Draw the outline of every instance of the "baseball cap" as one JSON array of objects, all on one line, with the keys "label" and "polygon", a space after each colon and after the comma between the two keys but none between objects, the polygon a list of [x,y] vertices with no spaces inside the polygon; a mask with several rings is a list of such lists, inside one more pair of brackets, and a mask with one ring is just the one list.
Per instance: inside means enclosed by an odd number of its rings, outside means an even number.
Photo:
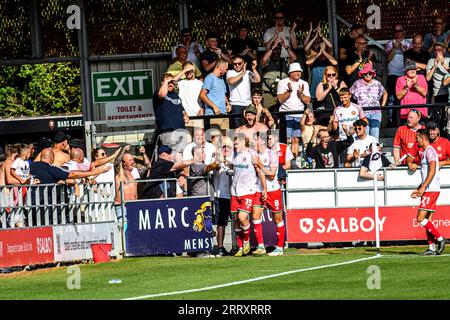
[{"label": "baseball cap", "polygon": [[432,121],[428,121],[426,124],[426,129],[434,129],[438,128],[438,127],[437,123],[431,120]]},{"label": "baseball cap", "polygon": [[247,107],[246,108],[244,112],[245,113],[252,113],[256,115],[257,113],[256,107],[252,104]]},{"label": "baseball cap", "polygon": [[71,137],[69,137],[63,132],[62,131],[58,131],[55,135],[55,136],[53,140],[55,143],[59,143],[64,141],[67,140],[69,140],[67,139]]},{"label": "baseball cap", "polygon": [[249,24],[247,21],[241,21],[238,26],[238,30],[243,29],[250,29]]},{"label": "baseball cap", "polygon": [[42,150],[46,148],[52,147],[52,142],[49,138],[43,137],[42,138],[38,140],[37,145],[37,149]]},{"label": "baseball cap", "polygon": [[158,152],[159,155],[163,153],[171,154],[172,152],[172,148],[170,148],[170,147],[166,145],[163,145],[159,147]]},{"label": "baseball cap", "polygon": [[294,62],[296,63],[292,63],[289,65],[289,69],[288,73],[294,72],[297,71],[303,72],[303,70],[300,64],[301,63]]}]

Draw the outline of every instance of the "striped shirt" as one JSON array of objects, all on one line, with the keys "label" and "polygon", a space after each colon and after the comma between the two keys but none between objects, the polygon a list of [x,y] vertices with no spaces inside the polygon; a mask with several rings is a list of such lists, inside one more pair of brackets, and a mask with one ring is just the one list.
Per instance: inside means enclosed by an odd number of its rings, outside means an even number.
[{"label": "striped shirt", "polygon": [[[394,139],[393,144],[394,148],[400,148],[400,159],[406,154],[411,154],[415,143],[416,143],[416,135],[417,131],[423,127],[421,125],[414,129],[410,128],[406,126],[400,126],[397,131]],[[406,157],[402,162],[402,164],[406,164]]]}]

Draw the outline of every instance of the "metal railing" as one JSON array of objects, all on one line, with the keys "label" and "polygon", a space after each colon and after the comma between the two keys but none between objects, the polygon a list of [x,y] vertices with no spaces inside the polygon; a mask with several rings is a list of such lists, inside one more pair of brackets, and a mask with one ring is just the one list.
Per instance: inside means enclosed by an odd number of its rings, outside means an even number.
[{"label": "metal railing", "polygon": [[94,185],[86,184],[79,184],[79,189],[65,185],[57,184],[24,185],[16,186],[10,185],[0,186],[0,229],[20,227],[28,227],[50,225],[113,221],[115,218],[114,207],[114,187],[113,183],[99,183]]}]

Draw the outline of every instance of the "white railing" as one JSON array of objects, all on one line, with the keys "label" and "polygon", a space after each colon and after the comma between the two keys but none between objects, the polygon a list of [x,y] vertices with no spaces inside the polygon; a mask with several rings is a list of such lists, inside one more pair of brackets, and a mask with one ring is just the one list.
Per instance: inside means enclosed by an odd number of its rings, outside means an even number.
[{"label": "white railing", "polygon": [[[315,169],[293,170],[288,171],[286,191],[287,209],[337,208],[374,207],[374,201],[373,180],[359,178],[359,168],[341,169]],[[384,181],[378,181],[378,201],[380,206],[419,206],[419,198],[415,199],[410,198],[411,193],[421,182],[420,168],[414,172],[410,171],[407,167],[398,167],[396,168],[384,168],[378,171],[384,175]],[[444,167],[439,170],[441,187],[441,194],[436,205],[450,205],[450,167]]]},{"label": "white railing", "polygon": [[85,223],[111,221],[115,221],[114,200],[115,191],[113,183],[100,183],[92,185],[86,184],[80,184],[78,191],[73,187],[59,184],[7,186],[0,186],[0,229],[52,225]]}]

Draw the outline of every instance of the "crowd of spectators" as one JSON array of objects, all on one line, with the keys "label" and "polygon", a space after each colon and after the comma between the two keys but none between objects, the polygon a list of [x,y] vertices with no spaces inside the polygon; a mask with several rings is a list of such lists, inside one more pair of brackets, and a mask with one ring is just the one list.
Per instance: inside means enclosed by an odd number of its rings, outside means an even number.
[{"label": "crowd of spectators", "polygon": [[[295,22],[290,26],[285,25],[285,12],[278,10],[273,15],[274,23],[263,35],[264,51],[258,54],[257,42],[249,37],[250,25],[244,21],[238,25],[235,37],[221,48],[219,36],[212,31],[207,34],[204,48],[188,28],[181,30],[180,41],[173,49],[173,60],[164,74],[153,99],[158,130],[157,159],[149,160],[148,151],[141,145],[133,155],[130,145],[122,146],[109,155],[103,148],[93,150],[92,163],[86,159],[84,144],[59,131],[52,140],[42,138],[36,146],[30,143],[9,146],[0,157],[0,186],[14,185],[2,191],[13,192],[13,203],[4,203],[0,213],[10,215],[10,224],[19,227],[27,225],[24,215],[9,214],[27,191],[18,189],[25,185],[50,184],[66,185],[74,202],[79,195],[79,185],[105,181],[113,184],[115,208],[119,222],[126,217],[121,201],[128,200],[207,195],[215,197],[218,248],[224,255],[223,239],[230,209],[232,171],[228,165],[233,162],[237,136],[249,148],[256,148],[256,137],[266,136],[264,142],[278,157],[277,177],[283,184],[288,168],[312,168],[367,167],[367,158],[375,144],[381,150],[379,139],[384,115],[389,116],[385,121],[398,129],[394,140],[393,165],[407,165],[413,171],[418,163],[415,133],[424,126],[436,132],[432,145],[439,140],[442,166],[450,162],[450,148],[446,137],[447,120],[446,107],[410,107],[419,104],[449,102],[450,65],[449,48],[450,32],[445,30],[444,19],[436,17],[433,30],[425,35],[415,35],[411,42],[404,37],[404,26],[397,24],[393,31],[393,38],[386,43],[384,53],[376,52],[369,46],[363,25],[354,25],[339,43],[339,57],[333,56],[333,45],[319,24],[314,28],[312,23],[303,44],[303,56],[299,51]],[[409,107],[382,112],[383,107],[397,104]],[[138,179],[152,180],[139,186]],[[280,142],[280,136],[286,136],[286,144]],[[388,70],[387,79],[383,79],[384,69]],[[392,165],[385,157],[383,165]],[[362,175],[369,176],[364,168]]]},{"label": "crowd of spectators", "polygon": [[[341,129],[344,121],[356,144],[358,137],[352,122],[361,119],[366,122],[365,133],[379,143],[381,129],[386,126],[395,128],[406,124],[409,110],[415,105],[449,102],[450,54],[449,47],[450,33],[442,17],[436,15],[431,31],[423,35],[415,34],[412,39],[405,39],[406,26],[395,23],[391,39],[386,39],[383,52],[367,39],[364,25],[356,24],[351,27],[349,33],[338,41],[338,57],[333,56],[333,45],[326,35],[320,21],[315,27],[311,21],[301,48],[296,34],[297,24],[287,25],[284,10],[276,10],[273,14],[273,26],[268,27],[261,38],[264,46],[258,51],[257,41],[249,36],[250,24],[242,20],[237,26],[236,36],[223,46],[218,35],[212,31],[207,33],[204,49],[199,43],[201,39],[194,39],[191,29],[181,29],[181,42],[172,48],[174,60],[167,72],[173,75],[173,98],[166,100],[162,104],[178,101],[177,111],[162,112],[156,107],[156,114],[163,134],[161,142],[175,149],[179,146],[179,130],[187,128],[192,135],[192,127],[218,128],[225,136],[228,129],[235,130],[244,123],[245,111],[250,104],[257,108],[257,120],[272,129],[278,129],[293,153],[292,168],[319,168],[317,161],[307,150],[311,151],[320,141],[318,131],[326,129],[331,140],[347,141],[347,134]],[[441,136],[445,137],[450,130],[447,126],[448,117],[446,105],[417,107],[423,124],[432,119],[439,127]],[[343,149],[335,161],[319,161],[333,167],[353,166],[363,161],[351,161]],[[171,139],[172,145],[167,141],[167,129],[177,137]],[[192,120],[189,117],[216,116]],[[195,80],[189,87],[185,79]],[[189,67],[182,67],[189,62]]]}]

